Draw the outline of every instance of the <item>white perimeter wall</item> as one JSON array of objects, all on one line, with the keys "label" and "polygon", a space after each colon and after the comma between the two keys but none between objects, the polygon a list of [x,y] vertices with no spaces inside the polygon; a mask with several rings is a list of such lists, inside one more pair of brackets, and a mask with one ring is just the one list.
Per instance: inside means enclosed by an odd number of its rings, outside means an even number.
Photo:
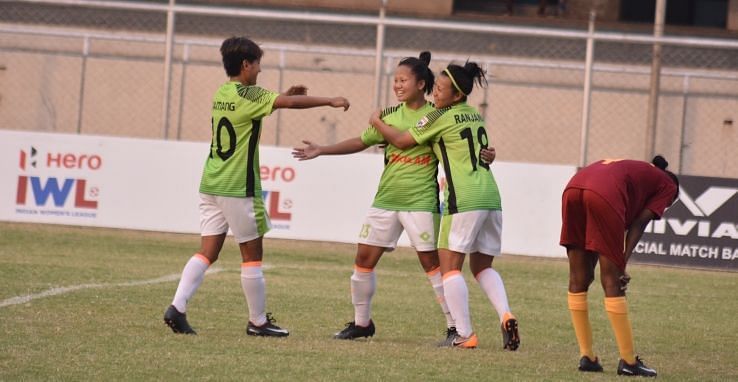
[{"label": "white perimeter wall", "polygon": [[[0,130],[0,220],[192,233],[199,233],[198,188],[202,167],[208,151],[208,143],[179,142]],[[354,243],[365,214],[371,203],[383,166],[382,154],[361,154],[322,157],[311,161],[299,162],[291,158],[290,149],[261,146],[262,183],[274,228],[266,237]],[[542,256],[564,256],[564,251],[557,245],[560,226],[560,196],[564,186],[576,169],[571,166],[495,162],[492,167],[501,191],[504,210],[503,253]],[[400,244],[409,245],[404,236]]]}]

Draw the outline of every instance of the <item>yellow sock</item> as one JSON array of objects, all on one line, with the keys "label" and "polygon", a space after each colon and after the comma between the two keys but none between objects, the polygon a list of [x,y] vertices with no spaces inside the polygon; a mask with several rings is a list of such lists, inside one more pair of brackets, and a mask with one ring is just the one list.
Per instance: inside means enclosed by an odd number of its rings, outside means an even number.
[{"label": "yellow sock", "polygon": [[586,356],[591,360],[595,360],[595,356],[593,350],[593,346],[592,331],[588,315],[587,292],[574,293],[568,292],[568,305],[571,315],[571,317],[577,339],[580,349],[580,356]]},{"label": "yellow sock", "polygon": [[620,357],[627,363],[632,365],[636,362],[635,357],[632,330],[628,315],[627,300],[623,297],[605,297],[605,306],[616,340],[619,349]]}]

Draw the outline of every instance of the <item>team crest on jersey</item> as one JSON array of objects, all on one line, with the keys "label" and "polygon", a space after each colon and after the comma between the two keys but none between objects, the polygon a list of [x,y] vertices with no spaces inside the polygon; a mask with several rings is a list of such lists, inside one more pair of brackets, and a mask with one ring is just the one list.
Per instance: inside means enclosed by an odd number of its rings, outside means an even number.
[{"label": "team crest on jersey", "polygon": [[450,106],[444,108],[435,110],[421,118],[416,125],[416,129],[421,130],[425,129],[432,124],[451,108]]},{"label": "team crest on jersey", "polygon": [[422,129],[423,128],[427,125],[429,121],[428,116],[424,116],[417,122],[416,126],[418,129]]}]

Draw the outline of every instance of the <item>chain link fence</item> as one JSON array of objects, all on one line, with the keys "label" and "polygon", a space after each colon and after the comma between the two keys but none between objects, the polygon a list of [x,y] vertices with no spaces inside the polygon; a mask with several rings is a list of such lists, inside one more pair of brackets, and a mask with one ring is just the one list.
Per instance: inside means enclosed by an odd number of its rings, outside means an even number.
[{"label": "chain link fence", "polygon": [[[259,85],[280,92],[295,84],[306,85],[311,95],[346,96],[353,104],[347,113],[325,108],[305,110],[279,110],[265,120],[261,144],[292,147],[306,140],[326,144],[357,136],[366,126],[374,101],[377,25],[316,21],[274,17],[214,14],[215,8],[202,7],[175,14],[170,86],[165,90],[165,57],[166,11],[147,9],[147,3],[130,3],[138,8],[127,10],[16,1],[0,2],[0,128],[207,142],[210,138],[210,100],[217,87],[227,79],[221,65],[218,47],[225,36],[245,34],[261,44],[265,51]],[[396,104],[392,88],[392,73],[399,60],[429,49],[433,54],[432,68],[437,73],[450,62],[477,61],[488,70],[489,88],[474,90],[469,100],[486,118],[489,135],[500,160],[577,165],[580,159],[586,43],[581,37],[564,38],[544,29],[515,34],[515,29],[498,32],[430,29],[391,24],[386,27],[379,92],[380,105]],[[683,174],[738,178],[738,128],[731,122],[738,118],[738,47],[727,42],[724,47],[712,43],[709,47],[664,45],[655,147]],[[590,161],[608,157],[644,159],[651,58],[650,42],[595,41],[586,159]],[[168,124],[163,116],[168,109]]]}]

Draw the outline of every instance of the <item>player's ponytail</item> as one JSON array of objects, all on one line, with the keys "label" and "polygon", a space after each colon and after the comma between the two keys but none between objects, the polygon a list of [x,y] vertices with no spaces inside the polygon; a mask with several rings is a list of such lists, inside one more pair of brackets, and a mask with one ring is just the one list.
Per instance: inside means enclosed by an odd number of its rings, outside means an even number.
[{"label": "player's ponytail", "polygon": [[676,175],[670,171],[666,170],[669,164],[667,160],[661,155],[656,155],[651,162],[654,166],[664,171],[672,180],[676,186],[677,190],[674,199],[675,201],[678,197],[679,191],[679,183],[678,179]]},{"label": "player's ponytail", "polygon": [[426,66],[429,66],[431,59],[431,53],[428,51],[424,51],[420,53],[419,58]]},{"label": "player's ponytail", "polygon": [[400,61],[399,66],[406,66],[411,69],[411,72],[415,75],[416,81],[425,81],[424,91],[426,95],[431,93],[434,85],[435,78],[433,73],[429,66],[431,59],[431,53],[428,51],[424,51],[420,53],[419,57],[407,57]]},{"label": "player's ponytail", "polygon": [[465,64],[463,69],[472,81],[472,83],[475,79],[479,87],[487,87],[486,72],[476,63],[467,61]]},{"label": "player's ponytail", "polygon": [[459,65],[451,64],[444,70],[443,74],[449,77],[452,81],[454,91],[462,93],[465,99],[473,91],[474,82],[477,82],[478,86],[483,87],[487,87],[486,73],[477,63],[467,61],[463,67]]},{"label": "player's ponytail", "polygon": [[669,164],[664,157],[660,155],[656,155],[652,160],[652,164],[657,167],[665,171]]}]

